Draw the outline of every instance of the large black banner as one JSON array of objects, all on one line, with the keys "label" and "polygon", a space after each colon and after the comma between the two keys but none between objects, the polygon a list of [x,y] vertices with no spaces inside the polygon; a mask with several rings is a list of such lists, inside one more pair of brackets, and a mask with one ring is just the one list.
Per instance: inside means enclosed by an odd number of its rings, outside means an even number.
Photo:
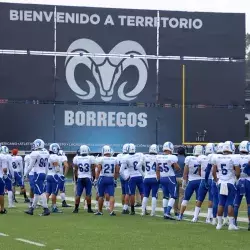
[{"label": "large black banner", "polygon": [[10,147],[17,147],[21,149],[25,149],[30,150],[30,143],[38,138],[42,139],[47,143],[53,142],[54,131],[53,124],[53,105],[44,105],[22,104],[0,104],[0,117],[2,117],[0,127],[0,142]]},{"label": "large black banner", "polygon": [[197,133],[203,134],[204,130],[206,131],[205,141],[214,142],[223,142],[229,140],[233,141],[238,143],[244,140],[244,124],[245,110],[235,109],[228,109],[220,108],[222,109],[206,108],[199,108],[201,109],[194,108],[186,109],[185,127],[185,142],[195,142]]},{"label": "large black banner", "polygon": [[188,12],[187,12],[160,11],[160,20],[161,24],[160,29],[160,54],[163,55],[210,57],[231,57],[244,59],[245,53],[245,14],[219,13]]},{"label": "large black banner", "polygon": [[51,57],[42,56],[14,55],[0,55],[0,81],[1,85],[0,98],[11,99],[40,100],[54,100],[55,96],[54,69],[54,59]]},{"label": "large black banner", "polygon": [[54,51],[54,6],[39,5],[29,4],[18,4],[0,3],[0,49],[21,50],[31,50],[50,51]]},{"label": "large black banner", "polygon": [[185,92],[185,104],[227,105],[244,105],[245,73],[244,62],[221,62],[199,61],[174,61],[160,60],[159,77],[159,103],[173,103],[182,104],[183,97],[182,93]]}]

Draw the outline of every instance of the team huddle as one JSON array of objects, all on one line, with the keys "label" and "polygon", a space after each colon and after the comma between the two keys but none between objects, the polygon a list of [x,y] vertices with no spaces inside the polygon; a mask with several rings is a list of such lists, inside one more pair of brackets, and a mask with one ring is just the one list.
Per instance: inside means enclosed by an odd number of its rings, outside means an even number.
[{"label": "team huddle", "polygon": [[[176,174],[180,169],[177,156],[173,155],[174,147],[171,142],[164,143],[162,154],[156,144],[150,145],[148,154],[138,153],[134,144],[125,144],[122,149],[123,153],[115,157],[110,146],[106,145],[102,148],[102,157],[95,157],[91,155],[88,145],[82,145],[73,160],[74,177],[76,183],[75,194],[75,207],[72,213],[78,213],[81,196],[84,192],[87,205],[87,211],[98,216],[103,215],[104,200],[108,200],[110,216],[115,216],[115,191],[117,184],[117,179],[120,178],[122,192],[123,214],[135,215],[135,199],[136,189],[139,190],[142,202],[141,211],[142,216],[148,215],[147,204],[151,193],[151,217],[156,215],[158,191],[161,187],[163,194],[162,208],[164,212],[163,217],[167,220],[183,220],[183,216],[188,203],[195,191],[196,197],[196,205],[192,222],[197,222],[202,204],[208,193],[208,209],[206,223],[216,225],[216,229],[220,230],[223,225],[223,213],[228,212],[228,230],[238,230],[237,223],[238,211],[244,195],[248,205],[249,231],[250,229],[250,145],[248,141],[241,142],[239,146],[239,154],[235,154],[235,146],[230,140],[223,143],[219,143],[216,148],[213,143],[208,143],[204,148],[199,145],[194,147],[193,156],[186,156],[181,187],[185,190],[179,214],[176,218],[171,215],[171,211],[178,196]],[[44,142],[40,139],[36,139],[32,145],[31,153],[26,155],[24,160],[25,166],[23,172],[22,159],[14,149],[11,156],[6,146],[1,146],[0,157],[0,198],[1,214],[7,213],[4,204],[4,194],[7,189],[9,208],[14,207],[13,203],[15,191],[12,186],[18,184],[21,188],[24,194],[25,201],[30,203],[29,209],[24,213],[32,215],[39,201],[44,209],[43,216],[61,212],[57,206],[57,197],[59,190],[63,207],[68,207],[65,196],[65,179],[68,169],[67,159],[57,143],[50,144],[48,151],[44,146]],[[91,208],[92,186],[94,186],[96,191],[97,208],[95,213]],[[30,185],[30,200],[27,196],[23,181],[28,178]],[[48,209],[48,200],[51,196],[52,209]]]}]

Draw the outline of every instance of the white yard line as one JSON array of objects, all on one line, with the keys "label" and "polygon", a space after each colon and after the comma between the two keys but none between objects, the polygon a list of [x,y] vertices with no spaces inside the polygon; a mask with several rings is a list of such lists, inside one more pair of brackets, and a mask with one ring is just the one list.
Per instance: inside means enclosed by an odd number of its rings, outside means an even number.
[{"label": "white yard line", "polygon": [[25,239],[19,238],[15,238],[15,240],[23,242],[28,244],[35,245],[41,247],[45,247],[45,244],[37,243],[39,242],[30,241]]},{"label": "white yard line", "polygon": [[5,237],[9,236],[9,235],[2,233],[0,233],[0,236],[4,236]]}]

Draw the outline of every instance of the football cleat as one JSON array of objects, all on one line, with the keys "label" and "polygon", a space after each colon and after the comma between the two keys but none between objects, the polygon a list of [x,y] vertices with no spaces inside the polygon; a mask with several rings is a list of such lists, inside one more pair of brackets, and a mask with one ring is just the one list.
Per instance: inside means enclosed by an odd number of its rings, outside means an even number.
[{"label": "football cleat", "polygon": [[75,208],[72,213],[78,213],[80,211],[76,208]]},{"label": "football cleat", "polygon": [[12,204],[13,205],[9,205],[8,208],[16,208],[16,206]]},{"label": "football cleat", "polygon": [[103,215],[103,213],[98,211],[99,212],[94,213],[94,215]]},{"label": "football cleat", "polygon": [[61,213],[63,212],[56,207],[55,207],[53,208],[52,209],[52,213]]},{"label": "football cleat", "polygon": [[86,212],[90,213],[94,213],[95,212],[91,209],[87,209],[89,210]]},{"label": "football cleat", "polygon": [[183,215],[179,214],[178,218],[177,219],[178,221],[182,221],[183,219]]},{"label": "football cleat", "polygon": [[131,215],[135,215],[135,211],[131,211],[130,214]]},{"label": "football cleat", "polygon": [[110,216],[116,216],[115,212],[113,210],[110,214]]},{"label": "football cleat", "polygon": [[196,223],[198,220],[199,219],[194,217],[191,221],[191,222]]},{"label": "football cleat", "polygon": [[235,225],[234,224],[230,224],[228,228],[228,230],[231,230],[229,231],[234,230],[235,231],[240,229]]},{"label": "football cleat", "polygon": [[248,231],[250,231],[250,223],[249,221],[248,227]]},{"label": "football cleat", "polygon": [[219,222],[216,227],[217,230],[221,230],[223,226],[223,224],[219,224]]},{"label": "football cleat", "polygon": [[30,203],[30,200],[27,198],[25,198],[24,203]]},{"label": "football cleat", "polygon": [[7,210],[5,209],[1,211],[0,210],[0,214],[7,214]]},{"label": "football cleat", "polygon": [[136,203],[134,207],[141,207],[142,206],[141,203]]},{"label": "football cleat", "polygon": [[229,226],[229,220],[226,216],[226,218],[223,218],[223,226]]},{"label": "football cleat", "polygon": [[42,214],[39,216],[46,216],[50,215],[50,210],[48,208],[44,208],[44,210]]},{"label": "football cleat", "polygon": [[62,202],[62,207],[73,207],[71,205],[67,204],[65,200]]},{"label": "football cleat", "polygon": [[24,211],[26,214],[33,215],[33,212],[34,210],[32,206],[30,209],[29,207],[29,210]]},{"label": "football cleat", "polygon": [[212,222],[211,218],[206,218],[206,222],[207,224],[211,224]]},{"label": "football cleat", "polygon": [[164,219],[169,220],[177,220],[171,216],[171,214],[164,214]]},{"label": "football cleat", "polygon": [[217,223],[217,222],[216,218],[213,218],[212,221],[212,225],[214,225],[214,227]]}]

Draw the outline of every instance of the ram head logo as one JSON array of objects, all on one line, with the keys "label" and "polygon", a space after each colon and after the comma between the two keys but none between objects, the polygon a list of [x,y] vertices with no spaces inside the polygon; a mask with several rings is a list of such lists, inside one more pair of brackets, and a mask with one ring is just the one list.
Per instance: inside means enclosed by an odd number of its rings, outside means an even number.
[{"label": "ram head logo", "polygon": [[[86,79],[88,85],[89,91],[85,91],[80,88],[75,78],[75,69],[77,65],[82,64],[86,65],[91,71],[96,81],[99,86],[101,98],[104,101],[111,101],[113,96],[114,88],[125,69],[131,66],[135,66],[137,69],[139,74],[138,81],[134,88],[126,94],[124,89],[127,83],[127,80],[121,84],[118,89],[118,95],[121,100],[128,101],[134,100],[144,88],[147,82],[148,72],[148,63],[146,59],[136,59],[132,57],[126,58],[119,57],[119,55],[147,55],[144,49],[138,42],[127,40],[119,43],[108,53],[111,55],[117,54],[117,57],[102,57],[70,56],[66,57],[65,63],[66,69],[66,79],[68,84],[72,91],[74,91],[77,97],[83,100],[88,100],[93,98],[97,92],[94,84]],[[83,38],[75,41],[68,47],[68,52],[90,53],[95,54],[106,54],[97,43],[92,40]]]}]

